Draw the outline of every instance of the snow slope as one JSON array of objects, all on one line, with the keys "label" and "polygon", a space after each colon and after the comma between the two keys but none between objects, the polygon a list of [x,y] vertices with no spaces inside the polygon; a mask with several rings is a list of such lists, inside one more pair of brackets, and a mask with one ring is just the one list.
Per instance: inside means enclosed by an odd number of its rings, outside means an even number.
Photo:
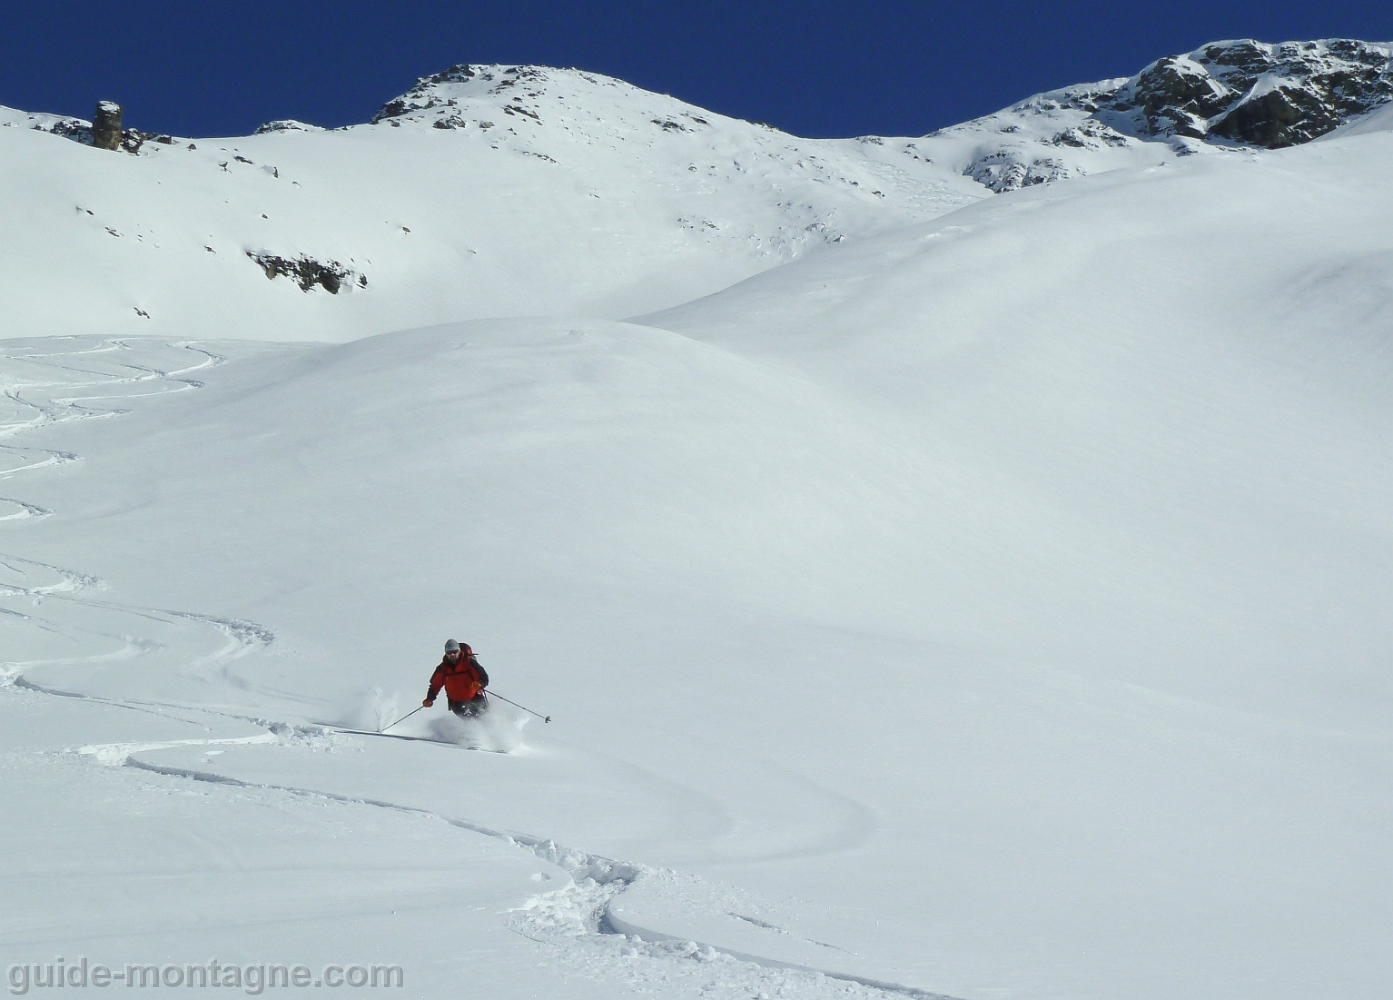
[{"label": "snow slope", "polygon": [[[1127,998],[1382,997],[1390,975],[1390,649],[1393,329],[1388,130],[1349,131],[1292,150],[1228,152],[1031,187],[900,228],[865,215],[865,229],[699,299],[639,316],[469,319],[329,344],[265,343],[256,324],[230,339],[82,334],[49,311],[43,337],[0,341],[0,767],[11,901],[0,927],[5,962],[128,961],[402,965],[411,995]],[[514,748],[510,755],[331,731],[382,725],[415,706],[444,637],[472,642],[502,693],[554,717],[550,725],[498,704],[490,730],[451,733],[438,706],[392,731]],[[514,313],[551,293],[580,309],[589,286],[558,289],[516,276]],[[253,270],[253,286],[336,307],[368,296],[303,294]],[[274,332],[291,340],[326,335],[309,314],[285,312]],[[264,134],[266,142],[371,139],[366,130]],[[651,297],[635,264],[631,301],[673,302],[686,275]],[[443,105],[406,114],[465,115],[467,89]]]},{"label": "snow slope", "polygon": [[[1251,42],[1222,42],[1152,65],[1136,76],[1043,93],[989,116],[918,138],[799,139],[768,127],[732,119],[592,73],[543,67],[460,65],[428,77],[384,106],[369,124],[327,131],[297,122],[271,121],[253,136],[194,140],[126,130],[128,153],[94,149],[86,121],[0,108],[0,166],[7,189],[25,193],[1,206],[0,282],[9,336],[44,335],[59,297],[67,333],[341,340],[433,323],[521,314],[578,314],[614,318],[680,304],[832,243],[927,220],[997,192],[1114,170],[1172,163],[1187,155],[1229,155],[1247,132],[1225,139],[1221,119],[1243,106],[1247,130],[1299,142],[1388,98],[1388,47],[1333,41],[1266,46]],[[1301,105],[1294,133],[1281,108],[1239,97],[1260,79],[1265,91]],[[1213,113],[1213,122],[1196,118],[1196,99]]]},{"label": "snow slope", "polygon": [[[411,92],[413,103],[441,106],[334,131],[279,130],[240,138],[144,142],[138,155],[94,149],[36,129],[53,122],[10,111],[0,122],[0,162],[7,189],[28,192],[0,206],[0,230],[17,234],[0,248],[0,293],[10,305],[6,332],[13,337],[47,333],[57,293],[61,294],[66,332],[341,340],[435,322],[515,314],[581,313],[615,318],[704,295],[824,243],[940,214],[987,194],[968,178],[866,141],[798,139],[772,129],[731,119],[603,77],[572,70],[460,66]],[[290,277],[272,277],[249,254],[336,268],[343,280],[338,295],[309,280],[306,292]]]}]

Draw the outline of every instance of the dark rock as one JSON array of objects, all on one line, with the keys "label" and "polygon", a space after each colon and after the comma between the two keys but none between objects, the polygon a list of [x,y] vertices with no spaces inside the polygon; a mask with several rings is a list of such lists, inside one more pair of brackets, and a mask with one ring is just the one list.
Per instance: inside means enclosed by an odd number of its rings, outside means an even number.
[{"label": "dark rock", "polygon": [[[436,84],[454,82],[465,82],[477,75],[470,64],[457,64],[443,71],[420,79],[417,85],[428,84]],[[517,73],[516,69],[509,72]]]},{"label": "dark rock", "polygon": [[384,104],[370,119],[370,124],[375,124],[402,116],[417,111],[428,110],[439,105],[430,94],[429,90],[432,85],[455,82],[463,82],[476,77],[476,72],[470,64],[458,64],[436,74],[419,78],[414,86],[404,94]]},{"label": "dark rock", "polygon": [[1202,60],[1220,67],[1232,67],[1247,76],[1256,76],[1266,71],[1271,63],[1271,57],[1259,44],[1252,40],[1211,43],[1197,51]]},{"label": "dark rock", "polygon": [[1134,87],[1134,93],[1144,112],[1149,118],[1172,109],[1184,109],[1207,119],[1223,111],[1232,98],[1228,88],[1214,80],[1201,66],[1184,57],[1169,57],[1155,62],[1139,74]]},{"label": "dark rock", "polygon": [[1393,59],[1388,48],[1356,40],[1337,39],[1317,42],[1290,42],[1272,46],[1250,40],[1211,43],[1186,55],[1159,59],[1100,104],[1100,114],[1125,113],[1116,122],[1132,121],[1127,128],[1144,137],[1172,135],[1203,139],[1213,136],[1272,149],[1306,142],[1393,98]]},{"label": "dark rock", "polygon": [[122,108],[118,104],[108,101],[99,101],[96,107],[93,123],[91,127],[92,143],[95,147],[113,151],[121,147],[124,137],[122,126]]},{"label": "dark rock", "polygon": [[386,103],[374,114],[369,123],[374,124],[401,116],[412,110],[407,100],[403,98],[397,98]]},{"label": "dark rock", "polygon": [[1278,87],[1261,96],[1237,104],[1210,128],[1212,133],[1243,142],[1268,148],[1279,148],[1297,144],[1333,128],[1339,123],[1335,116],[1327,114],[1317,101],[1301,91]]},{"label": "dark rock", "polygon": [[38,124],[33,127],[37,130],[44,131],[67,138],[84,145],[93,145],[92,129],[90,125],[77,119],[65,119],[56,122],[46,129]]},{"label": "dark rock", "polygon": [[155,134],[142,132],[131,128],[124,130],[121,134],[119,148],[131,154],[138,154],[140,149],[147,140],[155,138]]},{"label": "dark rock", "polygon": [[332,260],[322,262],[304,255],[297,258],[288,258],[264,252],[246,251],[248,257],[260,266],[268,279],[285,276],[295,281],[303,291],[307,292],[318,286],[333,294],[338,294],[344,284],[356,279],[359,287],[367,287],[366,277]]}]

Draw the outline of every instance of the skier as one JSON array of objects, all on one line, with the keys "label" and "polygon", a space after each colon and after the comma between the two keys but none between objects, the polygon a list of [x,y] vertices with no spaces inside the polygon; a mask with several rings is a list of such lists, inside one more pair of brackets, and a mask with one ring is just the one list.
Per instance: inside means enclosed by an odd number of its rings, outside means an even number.
[{"label": "skier", "polygon": [[427,695],[422,706],[430,708],[443,685],[449,710],[461,718],[473,717],[487,711],[488,703],[484,690],[490,682],[487,673],[477,660],[470,646],[451,639],[445,643],[444,657],[432,675]]}]

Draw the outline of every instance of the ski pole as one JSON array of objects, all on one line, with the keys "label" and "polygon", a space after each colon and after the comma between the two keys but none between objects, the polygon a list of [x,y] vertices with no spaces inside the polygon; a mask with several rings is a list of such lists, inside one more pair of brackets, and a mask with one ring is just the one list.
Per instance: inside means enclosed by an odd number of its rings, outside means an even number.
[{"label": "ski pole", "polygon": [[426,706],[418,706],[416,709],[379,730],[379,732],[385,732],[385,730],[393,727],[421,710]]},{"label": "ski pole", "polygon": [[550,716],[544,716],[522,705],[494,692],[488,692],[494,696],[539,718],[542,718],[545,723],[550,723]]}]

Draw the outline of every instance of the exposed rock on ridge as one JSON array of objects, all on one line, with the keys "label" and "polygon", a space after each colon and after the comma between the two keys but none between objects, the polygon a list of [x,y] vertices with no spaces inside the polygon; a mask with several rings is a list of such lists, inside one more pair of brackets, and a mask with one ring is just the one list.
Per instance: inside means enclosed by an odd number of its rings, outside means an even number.
[{"label": "exposed rock on ridge", "polygon": [[1267,148],[1279,148],[1307,142],[1393,98],[1393,54],[1389,47],[1355,40],[1339,39],[1269,45],[1250,40],[1211,43],[1186,55],[1166,57],[1150,65],[1099,106],[1099,118],[1136,135],[1152,137],[1180,136],[1204,140],[1219,138]]},{"label": "exposed rock on ridge", "polygon": [[259,135],[278,132],[296,131],[307,132],[324,132],[325,128],[292,119],[280,119],[264,123],[255,130],[254,134]]},{"label": "exposed rock on ridge", "polygon": [[108,101],[100,101],[97,105],[91,130],[92,143],[95,147],[114,151],[120,147],[122,139],[122,109],[118,104]]},{"label": "exposed rock on ridge", "polygon": [[1090,156],[1071,155],[1070,150],[1095,150],[1161,143],[1173,157],[1243,147],[1278,148],[1305,143],[1393,99],[1393,45],[1339,39],[1271,45],[1249,40],[1213,42],[1190,53],[1160,58],[1133,77],[1083,84],[1039,94],[992,115],[943,130],[926,137],[961,141],[977,135],[977,145],[962,172],[997,193],[1088,173]]},{"label": "exposed rock on ridge", "polygon": [[[161,133],[145,132],[131,127],[121,128],[120,106],[106,102],[100,102],[96,124],[72,117],[43,114],[24,115],[27,126],[33,130],[61,136],[83,145],[110,150],[120,150],[137,155],[145,143],[151,141],[168,146],[176,142],[172,136]],[[12,119],[0,123],[11,128],[19,123]],[[114,118],[111,111],[103,112],[103,104],[115,109]]]},{"label": "exposed rock on ridge", "polygon": [[[448,101],[442,102],[432,90],[438,84],[465,82],[476,77],[476,69],[468,64],[458,64],[440,72],[419,78],[411,90],[385,104],[374,114],[369,123],[376,124],[414,112],[427,110],[446,105],[453,106],[453,102]],[[493,74],[486,71],[485,79],[493,79]],[[513,73],[519,72],[514,68]]]}]

